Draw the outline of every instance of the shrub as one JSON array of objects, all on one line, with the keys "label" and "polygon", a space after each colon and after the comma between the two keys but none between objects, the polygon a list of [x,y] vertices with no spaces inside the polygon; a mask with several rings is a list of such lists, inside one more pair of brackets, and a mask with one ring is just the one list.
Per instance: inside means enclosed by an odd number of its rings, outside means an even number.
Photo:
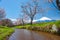
[{"label": "shrub", "polygon": [[34,27],[30,26],[28,28],[29,30],[33,30],[31,29]]},{"label": "shrub", "polygon": [[21,26],[21,29],[25,29],[27,28],[23,26],[22,28]]}]

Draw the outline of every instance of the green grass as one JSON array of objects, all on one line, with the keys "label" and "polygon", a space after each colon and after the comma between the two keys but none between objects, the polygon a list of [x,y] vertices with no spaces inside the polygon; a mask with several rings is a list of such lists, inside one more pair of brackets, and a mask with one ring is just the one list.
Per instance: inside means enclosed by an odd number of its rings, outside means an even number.
[{"label": "green grass", "polygon": [[5,40],[5,38],[11,34],[13,31],[14,33],[14,29],[6,27],[2,27],[4,28],[0,28],[0,40]]},{"label": "green grass", "polygon": [[[47,26],[51,26],[52,27],[54,23],[57,27],[60,27],[60,20],[57,21],[51,22],[46,22],[40,23],[36,23],[32,25],[34,27],[43,27],[43,28]],[[27,27],[31,27],[32,26],[29,24],[27,24],[23,26],[16,26],[16,28],[20,28],[20,29],[24,27],[29,28]]]}]

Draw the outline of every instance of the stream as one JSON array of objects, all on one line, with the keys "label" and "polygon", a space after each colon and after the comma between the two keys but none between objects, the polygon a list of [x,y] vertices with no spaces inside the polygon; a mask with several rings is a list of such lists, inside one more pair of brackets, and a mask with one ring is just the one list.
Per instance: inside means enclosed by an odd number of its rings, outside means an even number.
[{"label": "stream", "polygon": [[10,36],[9,40],[60,40],[60,38],[58,37],[54,38],[56,37],[49,34],[45,34],[40,32],[41,33],[36,33],[36,32],[24,29],[15,29],[15,32]]}]

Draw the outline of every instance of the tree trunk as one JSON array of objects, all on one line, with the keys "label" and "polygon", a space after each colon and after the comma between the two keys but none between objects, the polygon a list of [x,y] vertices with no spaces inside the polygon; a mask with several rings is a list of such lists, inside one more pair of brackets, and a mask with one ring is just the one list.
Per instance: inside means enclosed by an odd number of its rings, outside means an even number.
[{"label": "tree trunk", "polygon": [[24,20],[22,18],[22,25],[24,25]]},{"label": "tree trunk", "polygon": [[31,18],[31,23],[30,23],[32,26],[33,22],[33,18]]}]

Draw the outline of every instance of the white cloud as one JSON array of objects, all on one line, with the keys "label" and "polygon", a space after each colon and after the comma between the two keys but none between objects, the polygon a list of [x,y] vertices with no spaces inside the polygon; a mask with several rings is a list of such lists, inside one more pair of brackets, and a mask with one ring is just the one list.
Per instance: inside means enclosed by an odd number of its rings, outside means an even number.
[{"label": "white cloud", "polygon": [[16,19],[14,19],[10,18],[11,21],[16,21]]}]

